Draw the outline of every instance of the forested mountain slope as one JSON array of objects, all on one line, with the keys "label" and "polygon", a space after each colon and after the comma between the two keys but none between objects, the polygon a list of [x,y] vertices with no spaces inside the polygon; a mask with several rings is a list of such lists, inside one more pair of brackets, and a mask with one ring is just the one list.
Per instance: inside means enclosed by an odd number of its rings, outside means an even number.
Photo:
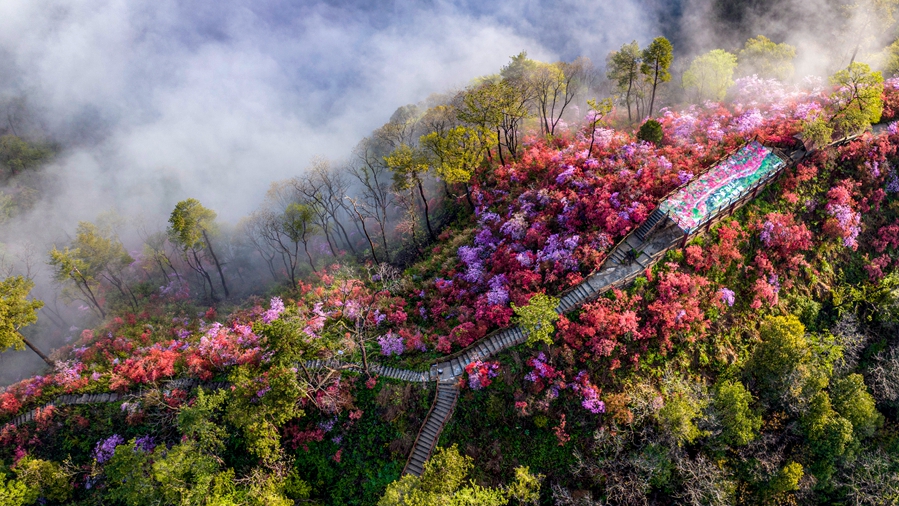
[{"label": "forested mountain slope", "polygon": [[[172,212],[168,230],[147,239],[143,253],[127,251],[110,223],[82,223],[73,242],[50,252],[56,276],[98,321],[52,354],[48,371],[6,387],[0,396],[0,504],[646,504],[875,503],[899,500],[899,173],[898,83],[858,62],[825,81],[789,85],[753,74],[730,83],[704,78],[707,66],[737,66],[723,51],[702,56],[683,82],[699,103],[659,108],[666,78],[651,67],[641,72],[640,93],[587,103],[586,115],[573,104],[590,89],[588,62],[546,64],[518,56],[498,75],[485,78],[458,94],[403,109],[357,148],[358,161],[344,172],[323,161],[302,177],[274,185],[263,208],[244,223],[242,243],[197,200],[183,200]],[[788,152],[807,148],[810,154],[731,217],[667,255],[630,284],[556,318],[554,299],[603,264],[616,244],[640,226],[665,197],[751,140]],[[466,366],[452,416],[421,476],[399,476],[436,394],[430,365],[512,323],[526,329],[528,342]],[[35,311],[24,280],[2,310],[21,318],[1,329],[0,345],[19,345]],[[660,40],[652,52],[621,50],[647,61],[666,52]],[[264,272],[279,282],[266,292],[251,287]],[[636,74],[623,73],[617,82],[630,91]],[[31,409],[27,422],[8,423]]]}]

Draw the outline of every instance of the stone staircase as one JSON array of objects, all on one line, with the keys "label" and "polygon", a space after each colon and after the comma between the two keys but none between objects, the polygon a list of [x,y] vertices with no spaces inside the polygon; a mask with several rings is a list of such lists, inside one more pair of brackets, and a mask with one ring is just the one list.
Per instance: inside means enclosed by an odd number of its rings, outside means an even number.
[{"label": "stone staircase", "polygon": [[647,236],[649,236],[655,228],[667,215],[658,209],[655,209],[641,226],[637,228],[634,234],[641,241],[645,240]]},{"label": "stone staircase", "polygon": [[[59,396],[43,405],[30,410],[15,417],[4,425],[19,425],[33,420],[38,411],[51,406],[58,406],[117,402],[142,397],[143,391],[125,393],[113,392],[93,394],[72,394]],[[373,363],[370,368],[371,373],[384,377],[402,381],[424,383],[432,381],[429,373],[395,368]],[[196,378],[176,378],[164,382],[164,389],[176,389],[190,390],[201,386],[207,390],[217,390],[231,385],[226,382],[205,382]],[[323,360],[316,359],[304,362],[305,367],[312,370],[327,368],[341,370],[351,370],[362,371],[362,365],[352,362],[345,362],[331,359]]]},{"label": "stone staircase", "polygon": [[451,417],[460,393],[458,381],[438,381],[435,401],[426,417],[417,437],[402,475],[409,474],[417,476],[422,475],[425,462],[429,459],[436,445],[440,435],[446,423]]}]

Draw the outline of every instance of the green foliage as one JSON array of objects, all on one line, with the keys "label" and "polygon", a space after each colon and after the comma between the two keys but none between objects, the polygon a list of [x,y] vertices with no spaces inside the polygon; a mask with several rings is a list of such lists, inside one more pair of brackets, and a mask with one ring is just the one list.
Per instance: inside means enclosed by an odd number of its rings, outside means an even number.
[{"label": "green foliage", "polygon": [[191,198],[178,202],[170,215],[168,232],[171,239],[174,243],[179,245],[184,249],[198,249],[205,246],[204,233],[212,228],[216,216],[215,212],[205,207],[196,199]]},{"label": "green foliage", "polygon": [[760,35],[748,40],[738,54],[738,75],[745,76],[755,74],[762,78],[774,78],[784,81],[792,77],[794,71],[793,62],[796,55],[796,48],[786,43],[776,43],[764,36]]},{"label": "green foliage", "polygon": [[854,62],[846,69],[841,70],[831,76],[830,81],[838,89],[831,95],[831,114],[830,123],[836,133],[842,135],[849,135],[857,132],[880,120],[883,108],[883,77],[881,73],[872,71],[868,64]]},{"label": "green foliage", "polygon": [[611,53],[607,59],[607,77],[616,84],[617,89],[622,96],[628,111],[628,119],[632,120],[631,111],[631,105],[636,95],[635,85],[638,78],[641,67],[641,51],[637,42],[633,41],[632,43],[623,45],[619,51]]},{"label": "green foliage", "polygon": [[203,450],[197,441],[187,439],[167,450],[164,444],[149,454],[136,449],[133,440],[128,444],[118,446],[114,455],[104,467],[107,486],[106,498],[121,504],[134,505],[152,505],[165,504],[230,506],[245,505],[272,506],[288,506],[294,504],[293,499],[304,499],[308,497],[310,487],[293,472],[282,478],[258,468],[251,472],[245,481],[248,485],[240,486],[236,484],[234,470],[222,468],[220,458]]},{"label": "green foliage", "polygon": [[281,228],[285,235],[294,243],[304,240],[306,235],[314,233],[315,228],[313,224],[314,214],[313,208],[309,205],[293,202],[292,201],[285,209],[281,217]]},{"label": "green foliage", "polygon": [[37,321],[37,311],[43,306],[43,302],[39,300],[28,300],[28,296],[35,283],[20,276],[13,276],[0,281],[0,351],[10,347],[17,349],[24,349],[24,339],[20,332],[21,329]]},{"label": "green foliage", "polygon": [[853,442],[853,428],[850,421],[842,417],[832,409],[831,402],[826,392],[817,392],[812,400],[807,411],[801,419],[801,426],[808,439],[808,445],[814,455],[814,462],[811,468],[818,478],[829,478],[833,471],[835,461],[846,454]]},{"label": "green foliage", "polygon": [[466,126],[456,126],[443,133],[435,131],[422,136],[418,142],[432,161],[438,176],[449,184],[468,183],[476,169],[483,160],[487,150],[494,141],[495,135],[479,135],[474,128]]},{"label": "green foliage", "polygon": [[834,409],[843,417],[851,422],[855,434],[858,439],[862,439],[872,436],[878,428],[883,425],[883,416],[877,411],[874,399],[868,391],[860,374],[851,374],[845,377],[835,380],[831,386],[830,391]]},{"label": "green foliage", "polygon": [[671,77],[669,68],[673,60],[673,48],[670,42],[665,37],[659,36],[654,39],[647,48],[645,48],[642,54],[641,72],[652,86],[651,99],[648,114],[650,117],[653,112],[655,98],[658,85],[670,81]]},{"label": "green foliage", "polygon": [[419,148],[415,148],[402,144],[384,158],[384,162],[393,173],[395,187],[400,190],[408,189],[418,182],[422,175],[428,172],[430,165],[427,156]]},{"label": "green foliage", "polygon": [[264,461],[271,463],[279,458],[281,449],[279,427],[289,420],[303,415],[303,411],[298,408],[298,400],[306,396],[293,370],[285,366],[276,366],[264,372],[248,366],[241,366],[234,369],[228,377],[234,388],[227,409],[227,420],[239,428],[243,430],[250,452]]},{"label": "green foliage", "polygon": [[17,478],[27,489],[24,504],[36,503],[40,497],[55,502],[63,502],[69,499],[72,489],[70,482],[70,474],[58,463],[26,456],[17,463],[14,468]]},{"label": "green foliage", "polygon": [[832,127],[823,117],[817,117],[810,120],[804,120],[802,124],[802,128],[801,132],[802,138],[808,147],[820,147],[825,146],[832,141],[834,132]]},{"label": "green foliage", "polygon": [[389,485],[377,506],[427,506],[434,505],[465,506],[501,506],[507,504],[508,500],[513,498],[522,503],[534,502],[539,498],[540,482],[542,476],[531,474],[527,468],[518,467],[515,472],[515,481],[505,490],[498,488],[481,487],[472,482],[464,483],[473,467],[472,459],[459,453],[457,445],[446,448],[437,448],[433,456],[426,463],[421,477],[406,475]]},{"label": "green foliage", "polygon": [[683,87],[694,96],[697,101],[710,100],[721,100],[725,97],[727,90],[734,84],[733,77],[734,71],[737,65],[737,56],[721,49],[716,49],[695,58],[683,75]]},{"label": "green foliage", "polygon": [[[130,443],[117,446],[113,455],[104,467],[108,487],[107,496],[111,500],[130,505],[151,504],[158,503],[161,499],[161,495],[156,484],[152,478],[152,454],[141,451],[135,451],[133,438]],[[159,457],[164,456],[161,451]]]},{"label": "green foliage", "polygon": [[677,393],[665,399],[665,404],[658,413],[659,424],[672,436],[679,446],[685,442],[691,443],[704,434],[693,421],[701,415],[702,405],[684,394]]},{"label": "green foliage", "polygon": [[203,277],[210,288],[210,293],[213,299],[217,299],[212,282],[199,257],[198,252],[205,249],[212,258],[217,268],[226,297],[230,296],[221,265],[214,252],[209,236],[214,231],[216,214],[215,212],[201,205],[198,200],[191,198],[177,203],[169,218],[169,226],[167,230],[170,240],[181,248],[184,258],[192,268]]},{"label": "green foliage", "polygon": [[823,363],[819,358],[820,353],[813,353],[814,348],[805,335],[805,328],[795,315],[768,317],[761,323],[760,332],[762,342],[756,346],[748,370],[759,386],[761,395],[774,404],[790,403],[796,401],[807,402],[818,392],[827,386],[834,358],[829,356]]},{"label": "green foliage", "polygon": [[520,326],[527,338],[527,344],[531,346],[541,343],[552,344],[552,335],[555,329],[553,324],[559,317],[556,308],[559,303],[559,299],[540,293],[533,295],[526,306],[518,307],[512,302],[511,306],[515,315],[515,323]]},{"label": "green foliage", "polygon": [[32,493],[26,484],[19,480],[13,479],[8,479],[5,473],[0,472],[0,505],[9,506],[23,506],[27,504],[26,499],[32,498]]},{"label": "green foliage", "polygon": [[539,474],[535,475],[531,473],[529,467],[525,466],[520,466],[515,469],[515,481],[508,486],[507,493],[510,499],[516,500],[522,504],[532,503],[537,505],[540,495],[541,482],[545,476]]},{"label": "green foliage", "polygon": [[10,174],[15,175],[27,170],[37,167],[51,155],[51,151],[44,147],[30,143],[14,135],[5,135],[0,138],[0,167],[5,168]]},{"label": "green foliage", "polygon": [[640,71],[654,81],[661,82],[667,82],[672,78],[669,69],[670,65],[673,59],[673,48],[670,42],[665,37],[659,36],[654,39],[647,48],[642,51],[642,61]]},{"label": "green foliage", "polygon": [[713,404],[716,410],[720,414],[723,427],[722,438],[727,444],[737,446],[744,446],[753,440],[761,426],[762,418],[751,411],[750,405],[753,400],[751,394],[740,381],[724,381],[718,385],[716,394]]},{"label": "green foliage", "polygon": [[[222,471],[218,458],[202,451],[196,442],[189,440],[178,444],[166,451],[164,447],[158,447],[153,454],[150,476],[154,482],[153,484],[164,504],[199,505],[210,503],[229,504],[224,499],[232,489],[234,476],[233,471]],[[127,451],[133,451],[130,447]]]},{"label": "green foliage", "polygon": [[771,494],[779,494],[798,490],[800,481],[803,475],[803,466],[795,462],[790,462],[778,471],[771,479],[768,484],[768,492]]},{"label": "green foliage", "polygon": [[664,133],[661,125],[657,120],[650,119],[642,124],[637,134],[637,138],[654,144],[658,146],[662,142]]},{"label": "green foliage", "polygon": [[209,395],[201,388],[197,391],[197,397],[193,404],[182,406],[178,413],[177,420],[177,425],[181,433],[191,440],[195,441],[201,451],[210,452],[220,451],[224,445],[223,441],[227,436],[227,432],[216,420],[219,411],[227,398],[227,392],[219,391]]},{"label": "green foliage", "polygon": [[641,468],[649,472],[649,485],[656,489],[663,489],[667,487],[671,481],[674,473],[674,463],[672,462],[667,448],[661,444],[650,444],[642,448],[637,458]]}]

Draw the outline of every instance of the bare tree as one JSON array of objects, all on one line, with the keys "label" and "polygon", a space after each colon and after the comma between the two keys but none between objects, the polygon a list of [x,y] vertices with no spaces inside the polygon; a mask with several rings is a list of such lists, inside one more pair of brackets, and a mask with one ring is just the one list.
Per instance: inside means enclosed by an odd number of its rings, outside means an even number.
[{"label": "bare tree", "polygon": [[345,198],[350,201],[354,213],[357,218],[356,221],[361,224],[362,230],[368,242],[373,260],[377,264],[381,264],[377,257],[375,245],[370,235],[366,226],[366,219],[371,217],[373,215],[365,208],[364,204],[357,202],[359,201],[348,196]]},{"label": "bare tree", "polygon": [[702,506],[729,505],[734,503],[733,498],[735,484],[721,467],[700,453],[695,458],[691,458],[684,450],[678,450],[675,454],[675,468],[681,479],[682,487],[675,495],[681,504],[688,504],[694,506]]},{"label": "bare tree", "polygon": [[850,501],[848,504],[861,505],[899,504],[899,475],[894,470],[896,462],[889,455],[881,450],[860,452],[858,459],[845,469],[844,474],[840,477],[839,482]]},{"label": "bare tree", "polygon": [[264,234],[269,218],[269,213],[263,210],[257,210],[241,222],[240,227],[243,231],[243,233],[252,246],[263,260],[274,280],[278,281],[279,277],[275,263],[279,255],[269,242]]},{"label": "bare tree", "polygon": [[308,205],[316,217],[318,224],[325,235],[333,254],[337,254],[334,248],[334,244],[339,244],[338,240],[342,236],[343,242],[350,250],[353,255],[358,254],[342,222],[351,215],[343,198],[348,194],[349,184],[343,172],[334,168],[326,159],[316,159],[304,175],[292,179],[291,183],[298,194],[305,200],[304,204]]},{"label": "bare tree", "polygon": [[572,62],[559,62],[551,64],[538,64],[531,77],[532,85],[536,99],[536,104],[541,122],[541,131],[545,134],[554,135],[556,127],[560,123],[565,110],[582,90],[586,87],[587,81],[592,65],[588,59],[582,57]]},{"label": "bare tree", "polygon": [[371,210],[371,218],[375,220],[379,231],[385,259],[390,263],[390,251],[388,245],[387,231],[389,218],[388,209],[393,203],[393,194],[391,190],[391,175],[389,170],[383,162],[383,157],[388,151],[380,148],[378,138],[367,138],[362,141],[355,150],[356,163],[350,165],[350,174],[361,184],[361,193],[359,197],[365,204],[365,208]]}]

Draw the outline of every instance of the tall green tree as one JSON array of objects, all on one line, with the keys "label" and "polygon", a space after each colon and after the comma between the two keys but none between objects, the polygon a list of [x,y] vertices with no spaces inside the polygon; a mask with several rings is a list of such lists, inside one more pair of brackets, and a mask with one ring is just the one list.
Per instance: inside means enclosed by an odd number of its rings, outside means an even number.
[{"label": "tall green tree", "polygon": [[208,252],[217,269],[226,298],[230,296],[221,265],[214,251],[210,237],[210,233],[214,228],[215,212],[203,206],[198,200],[191,198],[177,204],[170,216],[168,232],[172,242],[180,246],[189,265],[209,283],[211,298],[216,298],[212,281],[200,258],[201,252]]},{"label": "tall green tree", "polygon": [[697,101],[710,100],[722,100],[725,96],[728,89],[734,84],[733,77],[734,71],[737,65],[737,56],[721,49],[716,49],[695,58],[683,75],[683,86],[686,90],[691,91]]},{"label": "tall green tree", "polygon": [[645,48],[642,54],[641,72],[652,85],[651,97],[648,116],[652,116],[654,107],[654,102],[658,85],[670,81],[671,77],[669,69],[673,59],[673,48],[670,42],[664,37],[660,36],[655,38],[646,49]]},{"label": "tall green tree", "polygon": [[[105,318],[106,314],[99,291],[100,287],[98,280],[92,274],[91,269],[78,250],[67,247],[61,250],[55,247],[49,252],[50,258],[49,265],[54,268],[54,279],[61,283],[71,283],[68,287],[63,289],[63,296],[73,300],[81,300],[94,310],[101,318]],[[78,291],[74,292],[69,287],[74,287]]]},{"label": "tall green tree", "polygon": [[641,60],[642,55],[637,42],[633,41],[632,43],[623,45],[619,51],[611,53],[607,59],[607,77],[615,83],[620,93],[623,93],[624,101],[628,111],[628,120],[633,121],[631,105],[634,97],[633,93],[634,91],[636,82],[640,75],[640,71],[642,63]]},{"label": "tall green tree", "polygon": [[137,300],[126,279],[126,269],[134,260],[128,253],[110,225],[102,223],[98,225],[88,222],[79,222],[76,232],[76,237],[72,244],[73,251],[84,263],[87,275],[93,278],[103,280],[116,288],[125,300],[129,302],[135,310],[137,306]]},{"label": "tall green tree", "polygon": [[745,446],[755,438],[761,426],[762,418],[751,410],[753,399],[751,394],[740,381],[723,381],[717,387],[713,405],[720,418],[723,427],[722,434],[722,439],[730,445],[739,446]]},{"label": "tall green tree", "polygon": [[0,350],[12,347],[16,349],[22,349],[27,346],[45,361],[48,365],[53,366],[53,362],[21,333],[21,329],[37,321],[37,311],[43,306],[43,302],[39,300],[28,300],[29,294],[34,285],[32,281],[19,276],[13,276],[0,281]]},{"label": "tall green tree", "polygon": [[786,43],[776,43],[762,35],[748,39],[738,54],[738,75],[745,76],[755,74],[763,78],[773,78],[784,81],[792,77],[794,71],[793,62],[796,55],[796,48]]},{"label": "tall green tree", "polygon": [[560,123],[565,110],[586,85],[591,66],[590,61],[585,58],[580,58],[572,62],[566,62],[546,63],[538,62],[529,75],[529,89],[533,92],[538,116],[540,120],[541,130],[544,135],[554,135],[556,126]]},{"label": "tall green tree", "polygon": [[849,65],[847,69],[840,70],[830,78],[831,83],[838,88],[831,96],[831,111],[830,124],[837,133],[843,135],[849,135],[880,121],[883,108],[882,94],[883,90],[883,77],[880,72],[872,71],[869,65],[862,63],[856,62]]},{"label": "tall green tree", "polygon": [[516,158],[523,124],[527,118],[531,117],[530,104],[533,98],[528,86],[515,81],[492,77],[466,90],[462,94],[457,114],[460,121],[476,128],[477,133],[484,140],[490,137],[490,132],[495,132],[497,154],[501,164],[505,164],[504,148],[512,159]]},{"label": "tall green tree", "polygon": [[436,238],[430,220],[430,211],[428,201],[424,189],[424,178],[430,168],[427,156],[418,148],[414,148],[403,143],[389,155],[385,157],[385,163],[393,173],[394,186],[398,191],[408,190],[413,188],[417,189],[424,208],[424,216],[429,236],[432,241]]},{"label": "tall green tree", "polygon": [[16,175],[22,172],[36,167],[46,160],[52,153],[50,149],[27,141],[15,135],[5,135],[0,138],[0,168],[4,168],[11,175]]},{"label": "tall green tree", "polygon": [[425,152],[433,165],[438,176],[449,185],[464,184],[465,194],[470,206],[474,208],[470,195],[470,188],[469,184],[477,168],[483,162],[486,153],[492,143],[488,144],[484,140],[492,141],[493,136],[489,135],[481,137],[473,127],[459,125],[448,129],[442,133],[434,131],[422,136],[419,141],[419,145]]}]

